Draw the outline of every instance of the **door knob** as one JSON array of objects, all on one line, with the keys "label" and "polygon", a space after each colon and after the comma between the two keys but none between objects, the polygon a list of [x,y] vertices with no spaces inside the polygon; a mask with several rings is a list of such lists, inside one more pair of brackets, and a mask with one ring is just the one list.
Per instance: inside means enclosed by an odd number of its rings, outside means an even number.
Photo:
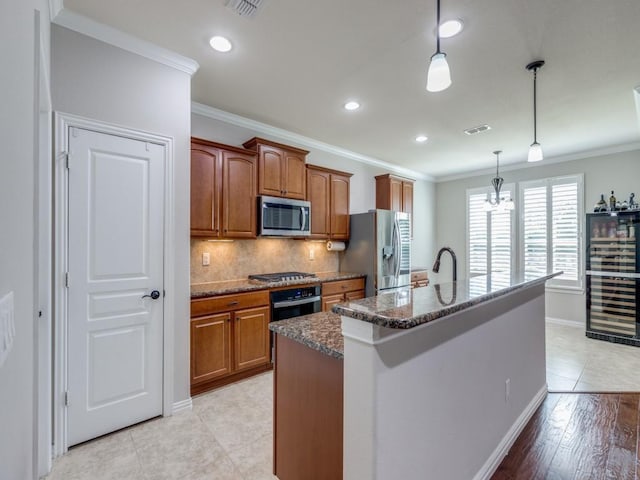
[{"label": "door knob", "polygon": [[149,297],[153,299],[154,300],[158,299],[160,297],[160,293],[158,290],[154,290],[149,294],[144,295],[140,298],[145,298]]}]

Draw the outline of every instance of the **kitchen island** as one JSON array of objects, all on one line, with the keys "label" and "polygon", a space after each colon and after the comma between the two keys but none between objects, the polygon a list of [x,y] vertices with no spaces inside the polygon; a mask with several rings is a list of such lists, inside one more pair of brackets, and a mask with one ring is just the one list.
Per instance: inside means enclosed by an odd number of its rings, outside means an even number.
[{"label": "kitchen island", "polygon": [[[492,274],[410,290],[384,294],[335,306],[333,311],[341,315],[340,332],[335,316],[331,318],[320,337],[313,330],[323,323],[313,315],[301,318],[310,328],[301,328],[293,318],[270,326],[276,334],[275,385],[275,472],[281,480],[296,478],[283,473],[285,465],[298,460],[298,466],[325,463],[329,457],[323,449],[309,450],[308,445],[294,439],[315,438],[313,433],[299,431],[309,425],[342,425],[343,475],[316,477],[307,470],[305,478],[385,479],[390,478],[463,480],[489,478],[519,433],[546,395],[544,304],[544,282],[557,274],[530,277]],[[296,404],[296,399],[290,396],[292,383],[305,382],[294,414],[289,418],[290,428],[284,439],[279,437],[278,417],[289,417],[289,411],[277,408]],[[313,391],[316,396],[331,390],[333,410],[326,408],[319,413],[299,402],[306,392]],[[333,355],[321,347],[323,336],[333,342],[332,352],[341,344],[343,350]],[[304,355],[306,364],[316,364],[306,375],[295,355]],[[295,427],[299,418],[319,416],[315,422],[298,423],[300,430]],[[285,344],[286,358],[281,358],[278,349]],[[288,450],[282,453],[278,443],[284,440]],[[329,370],[319,365],[327,362],[334,366]],[[297,449],[304,452],[301,461]],[[319,442],[332,443],[331,438]]]}]

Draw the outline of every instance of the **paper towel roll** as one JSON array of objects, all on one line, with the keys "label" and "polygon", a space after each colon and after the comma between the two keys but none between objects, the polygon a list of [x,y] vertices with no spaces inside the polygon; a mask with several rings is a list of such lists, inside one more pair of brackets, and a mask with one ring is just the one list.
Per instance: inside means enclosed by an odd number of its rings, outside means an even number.
[{"label": "paper towel roll", "polygon": [[344,242],[334,241],[328,241],[326,245],[328,251],[344,251],[346,247],[346,246]]}]

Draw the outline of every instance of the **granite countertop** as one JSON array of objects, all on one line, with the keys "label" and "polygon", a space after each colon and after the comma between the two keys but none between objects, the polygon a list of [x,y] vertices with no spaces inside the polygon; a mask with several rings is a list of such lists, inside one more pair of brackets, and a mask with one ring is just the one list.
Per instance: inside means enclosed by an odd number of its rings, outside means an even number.
[{"label": "granite countertop", "polygon": [[265,282],[246,279],[227,281],[211,282],[191,285],[191,298],[199,298],[225,294],[246,292],[288,286],[311,284],[315,284],[330,281],[351,279],[364,277],[365,274],[344,272],[320,272],[314,277],[292,281],[276,282]]},{"label": "granite countertop", "polygon": [[553,273],[538,276],[524,275],[521,271],[512,276],[508,274],[498,273],[483,275],[451,282],[436,284],[412,290],[406,289],[337,305],[332,308],[335,313],[385,327],[400,329],[408,329],[466,309],[523,288],[541,284],[562,272]]},{"label": "granite countertop", "polygon": [[344,341],[341,329],[341,317],[335,313],[327,312],[321,312],[307,315],[269,323],[270,330],[330,356],[339,359],[344,358]]}]

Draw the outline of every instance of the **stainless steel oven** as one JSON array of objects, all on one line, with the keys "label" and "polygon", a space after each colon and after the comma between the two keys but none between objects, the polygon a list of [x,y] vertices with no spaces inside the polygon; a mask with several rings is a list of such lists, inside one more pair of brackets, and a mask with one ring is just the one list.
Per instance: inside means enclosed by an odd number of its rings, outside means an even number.
[{"label": "stainless steel oven", "polygon": [[319,312],[321,309],[321,300],[320,285],[314,286],[303,286],[282,290],[273,291],[270,293],[271,305],[271,321],[276,321],[304,315]]}]

